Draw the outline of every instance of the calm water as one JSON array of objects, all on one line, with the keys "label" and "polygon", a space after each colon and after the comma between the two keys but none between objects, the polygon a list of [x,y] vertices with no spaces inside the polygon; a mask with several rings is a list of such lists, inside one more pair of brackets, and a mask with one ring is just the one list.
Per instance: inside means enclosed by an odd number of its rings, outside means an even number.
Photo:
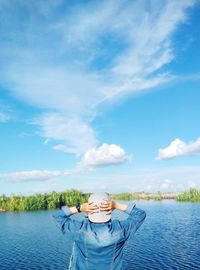
[{"label": "calm water", "polygon": [[[179,203],[172,201],[165,201],[161,202],[138,202],[137,206],[146,210],[147,214],[146,220],[135,236],[130,239],[125,249],[124,264],[126,270],[157,269],[178,269],[185,270],[200,269],[200,203]],[[61,233],[52,218],[52,214],[56,211],[40,211],[36,212],[14,213],[0,213],[0,270],[38,270],[42,269],[51,270],[58,270],[67,269],[71,248],[71,240]]]}]

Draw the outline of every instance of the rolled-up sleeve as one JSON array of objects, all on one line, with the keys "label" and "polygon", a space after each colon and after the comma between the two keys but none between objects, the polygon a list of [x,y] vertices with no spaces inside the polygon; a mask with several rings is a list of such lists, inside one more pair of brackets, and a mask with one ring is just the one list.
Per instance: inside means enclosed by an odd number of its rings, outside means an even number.
[{"label": "rolled-up sleeve", "polygon": [[56,213],[52,215],[55,220],[57,225],[61,230],[63,234],[68,233],[66,232],[71,232],[71,233],[79,231],[82,226],[83,220],[82,222],[77,220],[71,219],[72,213],[69,207],[67,206],[62,206],[61,210],[57,211]]},{"label": "rolled-up sleeve", "polygon": [[134,233],[137,231],[144,221],[146,217],[146,212],[143,210],[134,206],[136,206],[135,203],[130,203],[125,211],[129,216],[128,217],[126,220],[121,221],[121,223],[125,230],[126,238],[128,238],[130,234],[130,233]]}]

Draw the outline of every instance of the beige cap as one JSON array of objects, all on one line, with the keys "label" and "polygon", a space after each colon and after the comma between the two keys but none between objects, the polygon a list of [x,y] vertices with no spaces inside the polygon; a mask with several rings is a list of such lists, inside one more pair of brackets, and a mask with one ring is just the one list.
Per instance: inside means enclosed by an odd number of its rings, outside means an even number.
[{"label": "beige cap", "polygon": [[[105,211],[100,211],[99,209],[99,212],[91,214],[88,214],[88,217],[91,222],[96,223],[103,223],[109,221],[111,217],[111,214],[107,214],[107,212]],[[88,200],[88,203],[94,203],[98,206],[100,206],[101,202],[106,201],[104,200],[110,201],[111,199],[111,198],[108,193],[98,192],[100,193],[94,193],[91,195],[90,196]]]}]

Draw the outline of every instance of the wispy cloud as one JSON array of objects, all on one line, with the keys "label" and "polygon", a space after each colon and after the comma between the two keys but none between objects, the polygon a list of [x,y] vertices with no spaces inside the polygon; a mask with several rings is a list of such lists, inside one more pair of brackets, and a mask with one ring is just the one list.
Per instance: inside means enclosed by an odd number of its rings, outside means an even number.
[{"label": "wispy cloud", "polygon": [[159,153],[157,158],[158,160],[162,160],[171,159],[180,156],[189,156],[193,155],[200,154],[200,138],[199,138],[195,141],[194,141],[187,143],[177,138],[171,142],[170,145],[165,148],[161,149],[159,149]]},{"label": "wispy cloud", "polygon": [[106,175],[93,175],[87,176],[87,181],[74,182],[74,188],[78,188],[85,191],[92,192],[101,190],[113,193],[146,191],[147,192],[156,192],[160,191],[165,192],[175,192],[187,190],[188,188],[193,187],[200,188],[200,170],[199,166],[174,166],[176,167],[148,168],[136,168],[130,173],[123,173],[122,171],[114,173],[106,173]]},{"label": "wispy cloud", "polygon": [[67,118],[65,114],[59,113],[47,113],[49,114],[44,114],[40,117],[34,120],[33,123],[38,125],[40,128],[40,135],[48,139],[47,144],[50,140],[59,141],[64,144],[60,144],[53,146],[53,149],[65,152],[72,153],[83,153],[89,149],[97,143],[95,135],[93,130],[87,123],[80,119],[71,117],[72,118]]},{"label": "wispy cloud", "polygon": [[174,186],[173,181],[172,181],[169,179],[163,179],[165,180],[161,183],[160,188],[163,192],[163,189],[165,191],[166,190],[170,190],[174,188]]},{"label": "wispy cloud", "polygon": [[9,121],[13,118],[12,111],[11,107],[6,104],[5,105],[5,101],[1,101],[0,99],[0,123],[5,123]]},{"label": "wispy cloud", "polygon": [[13,182],[21,182],[40,181],[46,181],[56,177],[61,176],[61,172],[59,171],[52,171],[42,170],[44,171],[38,170],[33,170],[31,171],[23,171],[8,173],[0,174],[0,181]]},{"label": "wispy cloud", "polygon": [[[0,174],[0,182],[3,184],[24,182],[25,183],[31,182],[32,186],[30,191],[30,186],[27,185],[24,191],[27,192],[27,189],[30,193],[37,192],[45,192],[53,190],[58,191],[73,188],[87,192],[104,191],[114,193],[143,191],[150,192],[164,191],[168,192],[172,191],[176,192],[185,190],[191,187],[200,188],[200,166],[175,166],[177,167],[147,168],[134,168],[133,172],[125,173],[118,170],[112,173],[108,173],[99,175],[91,173],[83,177],[88,179],[84,181],[76,174],[66,176],[64,172],[58,171],[47,171],[43,170],[33,171],[23,171]],[[11,185],[10,188],[9,193],[16,192],[16,186],[13,191]],[[50,181],[51,185],[47,185],[47,181]]]},{"label": "wispy cloud", "polygon": [[10,116],[9,115],[5,113],[0,111],[0,121],[1,123],[5,123],[9,121],[10,120]]},{"label": "wispy cloud", "polygon": [[159,1],[150,1],[148,6],[145,1],[89,1],[83,5],[79,3],[70,5],[63,0],[39,2],[31,0],[15,2],[7,0],[2,2],[0,12],[4,19],[1,23],[0,36],[2,40],[0,47],[0,53],[2,64],[0,68],[0,74],[1,84],[16,97],[43,110],[35,122],[40,130],[39,135],[59,142],[55,145],[53,149],[78,154],[82,154],[89,149],[96,146],[98,141],[92,127],[92,122],[103,102],[112,102],[126,95],[144,91],[148,91],[169,81],[173,76],[165,69],[165,65],[171,62],[175,58],[171,37],[179,25],[187,20],[186,12],[188,8],[193,6],[196,1],[191,0]]}]

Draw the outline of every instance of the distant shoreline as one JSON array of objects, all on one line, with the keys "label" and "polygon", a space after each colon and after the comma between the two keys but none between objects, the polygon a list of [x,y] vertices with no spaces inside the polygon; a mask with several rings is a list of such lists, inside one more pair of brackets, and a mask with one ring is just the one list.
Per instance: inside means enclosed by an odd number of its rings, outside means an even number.
[{"label": "distant shoreline", "polygon": [[124,200],[176,200],[181,194],[181,192],[173,192],[163,193],[159,192],[155,193],[137,192],[135,193],[129,193],[113,194],[111,195],[113,199]]},{"label": "distant shoreline", "polygon": [[[57,209],[64,205],[73,206],[78,202],[83,203],[87,202],[89,197],[91,193],[85,193],[78,190],[73,189],[71,190],[67,190],[63,192],[56,192],[54,191],[49,193],[30,195],[31,196],[17,195],[12,194],[12,196],[0,195],[0,212],[11,211],[23,211],[40,210]],[[164,192],[166,193],[159,192],[155,193],[141,192],[130,193],[110,194],[113,200],[118,200],[130,201],[133,200],[153,200],[157,201],[166,200],[175,200],[181,202],[200,202],[200,190],[192,188],[190,190],[183,192]]]}]

